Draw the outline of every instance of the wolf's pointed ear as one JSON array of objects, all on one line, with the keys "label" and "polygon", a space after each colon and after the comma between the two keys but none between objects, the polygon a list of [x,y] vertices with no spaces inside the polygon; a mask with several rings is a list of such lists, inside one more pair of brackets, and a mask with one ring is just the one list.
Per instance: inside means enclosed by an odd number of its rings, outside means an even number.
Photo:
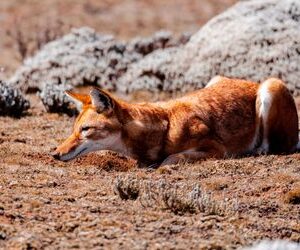
[{"label": "wolf's pointed ear", "polygon": [[90,96],[92,104],[96,109],[99,113],[106,111],[112,111],[115,105],[115,101],[111,95],[105,91],[101,90],[97,88],[93,88],[90,92]]},{"label": "wolf's pointed ear", "polygon": [[75,104],[78,111],[82,111],[81,110],[84,105],[88,105],[91,104],[91,100],[90,96],[86,94],[82,94],[76,93],[69,91],[65,91],[65,93]]}]

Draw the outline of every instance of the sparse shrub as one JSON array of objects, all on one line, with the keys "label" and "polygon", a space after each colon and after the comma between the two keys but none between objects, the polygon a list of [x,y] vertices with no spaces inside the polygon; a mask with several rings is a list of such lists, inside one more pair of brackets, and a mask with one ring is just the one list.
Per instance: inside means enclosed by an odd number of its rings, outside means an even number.
[{"label": "sparse shrub", "polygon": [[30,105],[28,101],[27,101],[19,90],[11,87],[4,82],[0,80],[0,115],[16,117],[20,117],[29,107]]},{"label": "sparse shrub", "polygon": [[[11,85],[19,88],[26,92],[41,91],[41,97],[47,111],[61,113],[74,114],[74,110],[71,106],[70,102],[64,95],[65,86],[75,87],[85,85],[95,85],[110,90],[120,90],[118,80],[127,70],[130,64],[140,60],[145,56],[156,50],[163,50],[171,46],[176,46],[180,43],[185,43],[188,39],[176,39],[170,32],[162,31],[156,33],[152,36],[147,38],[136,38],[128,42],[120,41],[109,35],[102,35],[89,28],[74,29],[71,33],[66,35],[59,39],[51,41],[59,36],[63,32],[58,29],[57,33],[51,28],[47,27],[41,32],[41,36],[35,40],[36,47],[40,47],[48,41],[48,43],[34,56],[25,60],[23,66],[18,69],[13,77],[9,81]],[[21,30],[16,30],[15,39],[23,59],[28,55],[27,41]]]},{"label": "sparse shrub", "polygon": [[178,214],[191,213],[203,213],[207,215],[214,215],[225,216],[231,214],[237,213],[237,199],[230,200],[224,198],[220,200],[216,200],[213,196],[213,194],[208,192],[204,190],[197,184],[192,186],[190,192],[186,192],[188,188],[184,185],[179,187],[175,185],[170,186],[169,183],[169,187],[162,190],[162,197],[163,205],[168,209]]},{"label": "sparse shrub", "polygon": [[209,215],[217,215],[224,216],[229,214],[236,213],[238,208],[238,203],[237,199],[233,199],[231,200],[224,198],[220,200],[216,200],[213,196],[212,193],[210,193],[201,189],[199,185],[195,185],[189,195],[189,199],[193,201],[194,206],[196,207],[198,211]]},{"label": "sparse shrub", "polygon": [[185,197],[183,194],[179,193],[177,193],[176,188],[175,190],[171,190],[168,192],[163,192],[162,195],[162,200],[165,207],[167,209],[171,211],[176,214],[195,213],[196,211],[196,207],[193,200],[190,199]]},{"label": "sparse shrub", "polygon": [[115,186],[116,193],[123,199],[128,200],[132,193],[134,194],[134,199],[137,199],[143,207],[150,207],[168,210],[176,214],[182,215],[188,213],[202,213],[208,215],[212,215],[225,216],[235,214],[238,210],[238,204],[236,199],[229,200],[224,198],[220,200],[216,200],[212,194],[207,192],[201,188],[198,184],[189,186],[183,183],[170,183],[163,180],[158,181],[144,180],[140,180],[135,177],[124,177],[117,179]]},{"label": "sparse shrub", "polygon": [[115,189],[114,190],[116,194],[118,194],[121,199],[126,200],[135,200],[138,198],[140,191],[139,181],[135,178],[129,177],[125,177],[127,178],[117,178],[117,179],[114,186]]},{"label": "sparse shrub", "polygon": [[77,114],[78,112],[75,106],[75,105],[68,97],[64,92],[65,90],[69,90],[71,88],[67,86],[62,84],[60,85],[56,85],[48,83],[49,84],[46,84],[43,90],[40,94],[40,97],[47,111],[47,112],[54,113],[65,113],[71,116]]},{"label": "sparse shrub", "polygon": [[128,42],[118,40],[110,35],[105,35],[97,33],[92,29],[85,27],[77,29],[73,29],[72,32],[58,39],[47,44],[34,56],[24,61],[24,65],[18,69],[14,76],[9,81],[14,85],[19,86],[22,90],[27,91],[31,89],[43,90],[45,83],[50,82],[53,84],[70,84],[71,86],[92,85],[96,85],[111,90],[118,90],[118,79],[126,72],[129,65],[141,59],[146,55],[151,53],[156,50],[163,49],[172,46],[176,46],[180,43],[184,43],[188,39],[177,39],[170,33],[165,31],[157,32],[153,36],[146,38],[136,38]]}]

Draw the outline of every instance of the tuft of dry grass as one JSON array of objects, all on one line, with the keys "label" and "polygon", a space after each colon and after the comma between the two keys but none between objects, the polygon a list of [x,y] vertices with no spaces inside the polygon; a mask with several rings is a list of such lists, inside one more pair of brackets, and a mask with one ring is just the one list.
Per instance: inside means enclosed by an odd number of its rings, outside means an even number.
[{"label": "tuft of dry grass", "polygon": [[160,198],[163,203],[163,208],[169,210],[175,214],[177,214],[181,215],[187,213],[196,213],[197,211],[196,207],[193,200],[188,197],[184,196],[182,192],[178,192],[176,188],[172,188],[164,189],[163,191]]},{"label": "tuft of dry grass", "polygon": [[125,177],[127,178],[117,178],[114,187],[114,192],[123,200],[135,200],[138,198],[140,191],[139,181],[135,178],[129,177]]},{"label": "tuft of dry grass", "polygon": [[216,199],[212,193],[205,190],[198,184],[187,185],[186,183],[173,183],[162,180],[157,181],[149,179],[150,180],[143,180],[139,178],[130,176],[126,176],[117,178],[114,186],[115,192],[122,200],[134,200],[138,199],[140,203],[144,208],[148,207],[171,211],[175,214],[182,215],[188,213],[192,214],[197,213],[202,213],[206,215],[212,215],[225,216],[235,214],[238,209],[238,204],[237,199]]},{"label": "tuft of dry grass", "polygon": [[222,199],[216,199],[213,195],[213,193],[208,192],[203,189],[201,189],[199,185],[195,185],[189,195],[190,198],[193,202],[198,211],[204,213],[208,215],[217,215],[224,216],[231,215],[236,213],[238,209],[238,202],[237,198],[229,200],[229,199],[223,197]]}]

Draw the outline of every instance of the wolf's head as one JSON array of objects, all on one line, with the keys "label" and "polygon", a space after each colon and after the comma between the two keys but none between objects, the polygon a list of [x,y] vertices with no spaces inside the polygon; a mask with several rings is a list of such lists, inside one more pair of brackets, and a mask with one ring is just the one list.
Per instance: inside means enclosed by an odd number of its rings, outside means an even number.
[{"label": "wolf's head", "polygon": [[53,155],[53,157],[59,160],[66,161],[70,160],[93,151],[102,150],[108,150],[121,151],[125,148],[121,138],[121,125],[115,111],[117,103],[117,100],[108,93],[97,88],[93,88],[88,95],[73,93],[69,91],[65,93],[72,98],[79,107],[80,113],[77,118],[74,125],[72,134],[60,145],[56,149]]}]

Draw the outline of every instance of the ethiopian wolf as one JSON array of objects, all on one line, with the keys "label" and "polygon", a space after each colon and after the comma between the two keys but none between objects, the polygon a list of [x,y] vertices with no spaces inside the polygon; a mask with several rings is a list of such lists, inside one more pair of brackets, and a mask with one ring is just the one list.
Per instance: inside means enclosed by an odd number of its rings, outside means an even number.
[{"label": "ethiopian wolf", "polygon": [[284,83],[280,79],[271,78],[260,84],[242,80],[223,77],[218,76],[212,79],[205,88],[196,91],[179,98],[164,102],[131,104],[116,98],[107,92],[97,88],[93,88],[88,95],[77,94],[70,92],[66,93],[81,106],[81,111],[75,122],[72,135],[55,150],[54,157],[65,162],[93,151],[104,150],[113,150],[132,157],[144,164],[175,164],[181,161],[195,161],[208,158],[216,158],[233,157],[251,154],[277,154],[294,152],[299,141],[298,134],[298,116],[294,100]]}]

